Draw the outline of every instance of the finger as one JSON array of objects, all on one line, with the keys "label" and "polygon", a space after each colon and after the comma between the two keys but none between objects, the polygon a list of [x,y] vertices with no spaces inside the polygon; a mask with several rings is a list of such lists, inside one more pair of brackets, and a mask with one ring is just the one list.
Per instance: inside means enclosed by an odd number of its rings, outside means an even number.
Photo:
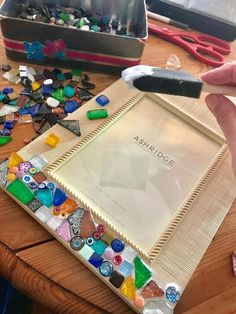
[{"label": "finger", "polygon": [[210,84],[221,85],[236,83],[236,62],[230,62],[232,63],[227,63],[220,67],[212,70],[208,72],[203,74],[201,77],[202,80]]},{"label": "finger", "polygon": [[206,98],[206,102],[208,107],[214,115],[225,136],[230,150],[232,155],[233,160],[236,164],[236,108],[235,106],[230,100],[225,97],[221,95],[208,95]]}]

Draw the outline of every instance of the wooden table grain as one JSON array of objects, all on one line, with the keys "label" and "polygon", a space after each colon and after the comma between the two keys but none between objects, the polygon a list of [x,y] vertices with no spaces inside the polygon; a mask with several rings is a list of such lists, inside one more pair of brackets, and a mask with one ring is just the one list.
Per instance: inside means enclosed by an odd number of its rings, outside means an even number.
[{"label": "wooden table grain", "polygon": [[[6,194],[0,191],[0,274],[6,278],[18,289],[46,307],[50,308],[55,313],[75,314],[80,313],[109,313],[124,314],[134,312],[101,281],[54,239]],[[236,279],[233,275],[231,261],[231,252],[236,249],[236,203],[234,203],[196,270],[175,310],[175,314],[225,314],[236,313]],[[164,67],[170,54],[176,54],[182,62],[182,69],[188,71],[198,77],[204,72],[212,68],[203,64],[181,48],[158,38],[150,34],[146,44],[142,59],[142,64]],[[0,160],[4,159],[13,151],[17,151],[24,146],[23,139],[32,138],[36,135],[31,124],[21,125],[17,124],[13,131],[13,141],[0,148]],[[95,93],[99,93],[119,78],[114,75],[88,72],[91,80],[96,83]],[[7,60],[5,56],[3,45],[1,39],[0,52],[0,64],[10,64],[18,69],[19,63]],[[236,43],[232,43],[232,53],[225,58],[228,62],[236,59]],[[0,78],[0,89],[11,84]],[[14,85],[15,90],[19,92],[23,87]],[[34,68],[43,68],[38,65]],[[152,21],[157,24],[163,24]]]}]

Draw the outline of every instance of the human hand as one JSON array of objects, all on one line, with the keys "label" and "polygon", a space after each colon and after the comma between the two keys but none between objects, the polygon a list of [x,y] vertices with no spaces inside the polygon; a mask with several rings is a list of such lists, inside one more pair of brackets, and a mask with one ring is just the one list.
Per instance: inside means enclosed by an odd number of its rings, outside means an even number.
[{"label": "human hand", "polygon": [[[235,175],[236,175],[236,106],[229,99],[222,95],[208,94],[205,100],[207,105],[210,110],[214,115],[226,138],[232,157],[232,164]],[[236,62],[230,62],[232,63],[227,63],[220,67],[210,71],[202,75],[201,78],[204,82],[215,85],[231,85],[236,84]]]}]

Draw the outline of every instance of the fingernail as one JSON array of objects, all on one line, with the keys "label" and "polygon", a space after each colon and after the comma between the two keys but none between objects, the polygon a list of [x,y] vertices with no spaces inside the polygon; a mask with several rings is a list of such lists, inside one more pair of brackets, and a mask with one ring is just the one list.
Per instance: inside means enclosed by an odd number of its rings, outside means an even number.
[{"label": "fingernail", "polygon": [[206,79],[213,77],[211,76],[216,74],[214,73],[219,69],[217,68],[215,69],[213,69],[209,71],[202,74],[201,73],[201,77],[200,77],[203,81],[208,80]]},{"label": "fingernail", "polygon": [[213,112],[214,112],[216,108],[219,104],[220,103],[219,98],[217,95],[208,95],[205,99],[207,105],[209,109]]},{"label": "fingernail", "polygon": [[200,79],[204,81],[205,77],[208,76],[208,72],[201,74]]}]

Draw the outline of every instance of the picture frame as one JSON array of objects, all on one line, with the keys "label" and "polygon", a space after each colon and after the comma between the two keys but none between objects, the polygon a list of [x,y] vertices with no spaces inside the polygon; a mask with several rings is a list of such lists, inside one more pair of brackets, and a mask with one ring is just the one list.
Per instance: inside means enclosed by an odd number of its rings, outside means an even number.
[{"label": "picture frame", "polygon": [[63,189],[83,207],[90,211],[96,220],[104,224],[115,234],[137,251],[143,259],[152,264],[185,215],[191,208],[226,155],[227,146],[224,138],[194,117],[158,94],[138,93],[130,99],[99,126],[74,145],[48,166],[44,171],[48,178],[60,185]]}]

